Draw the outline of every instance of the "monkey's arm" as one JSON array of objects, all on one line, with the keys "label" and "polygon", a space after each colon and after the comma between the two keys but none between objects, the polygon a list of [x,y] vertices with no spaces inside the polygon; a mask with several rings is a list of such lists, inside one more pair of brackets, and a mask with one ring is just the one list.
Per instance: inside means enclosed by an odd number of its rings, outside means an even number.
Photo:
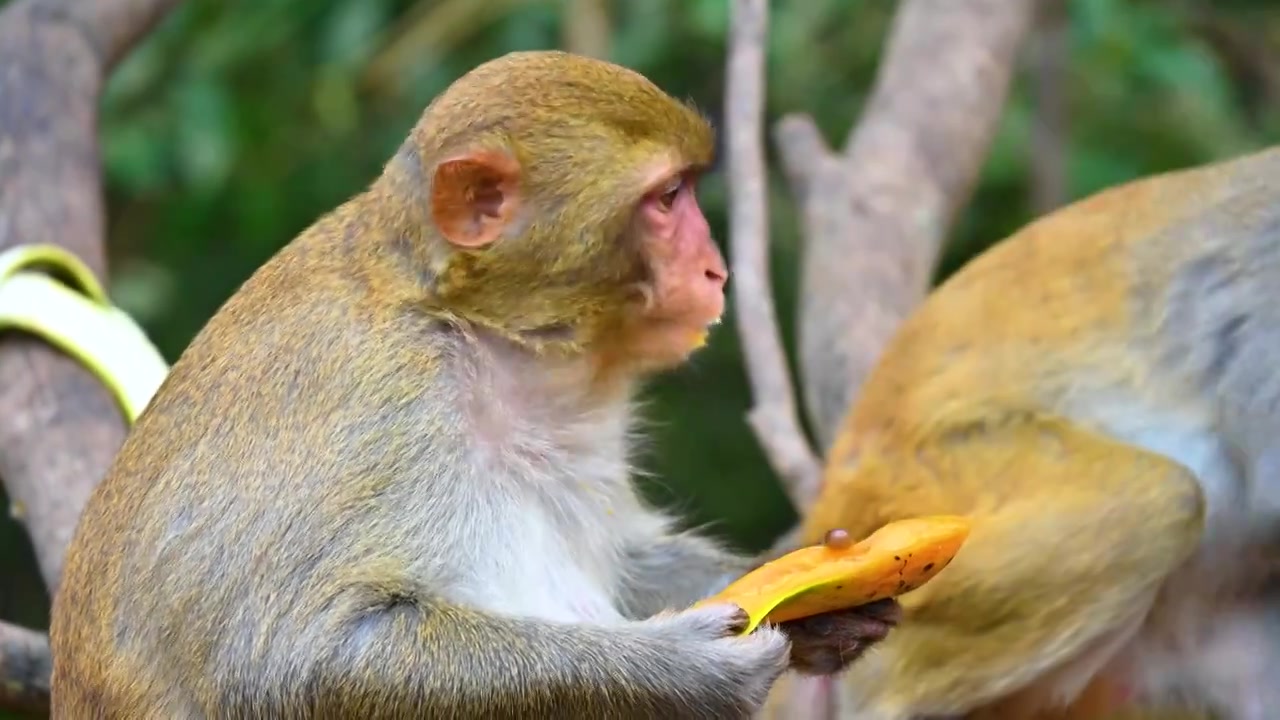
[{"label": "monkey's arm", "polygon": [[953,562],[929,583],[901,598],[906,621],[867,658],[848,669],[849,697],[869,712],[887,717],[963,713],[1020,689],[1043,700],[1088,680],[1138,625],[1162,581],[1194,551],[1203,525],[1203,501],[1196,478],[1186,468],[1161,457],[1080,429],[1062,420],[994,422],[896,449],[866,451],[847,474],[836,462],[807,526],[807,537],[819,536],[828,526],[851,526],[850,518],[885,521],[916,514],[967,512],[973,522],[971,534]]},{"label": "monkey's arm", "polygon": [[[243,656],[233,681],[220,685],[205,709],[220,717],[411,719],[430,717],[496,720],[524,718],[744,718],[760,702],[777,672],[760,675],[760,642],[731,638],[723,606],[636,623],[597,625],[559,623],[495,615],[439,601],[414,598],[354,613],[347,602],[341,616],[318,617],[312,631],[274,639],[268,658]],[[210,684],[226,678],[215,674],[208,678]]]},{"label": "monkey's arm", "polygon": [[668,609],[684,608],[718,591],[758,564],[756,560],[731,553],[714,541],[690,532],[679,532],[637,536],[627,543],[623,559],[623,587],[620,594],[624,613],[629,617],[640,619]]},{"label": "monkey's arm", "polygon": [[[757,558],[746,558],[729,553],[713,541],[688,533],[664,535],[635,543],[626,554],[624,562],[624,585],[620,600],[624,613],[635,618],[647,617],[663,610],[686,607],[718,591],[751,569],[777,555],[776,551]],[[860,658],[865,650],[884,639],[899,620],[900,608],[895,600],[888,599],[863,606],[783,623],[777,627],[791,639],[790,667],[806,674],[825,675],[837,673]]]}]

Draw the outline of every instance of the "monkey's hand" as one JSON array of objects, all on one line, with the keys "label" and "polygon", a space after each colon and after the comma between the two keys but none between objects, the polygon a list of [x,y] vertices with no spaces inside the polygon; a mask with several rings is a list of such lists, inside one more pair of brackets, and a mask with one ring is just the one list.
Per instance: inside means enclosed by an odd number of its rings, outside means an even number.
[{"label": "monkey's hand", "polygon": [[868,648],[885,638],[901,618],[901,607],[895,599],[889,598],[846,610],[835,611],[782,623],[777,627],[791,639],[790,667],[799,672],[811,675],[828,675],[837,673],[859,657]]},{"label": "monkey's hand", "polygon": [[745,718],[755,714],[762,706],[771,687],[789,665],[790,645],[785,634],[773,627],[762,626],[746,636],[740,634],[748,623],[748,616],[741,608],[727,604],[713,604],[672,613],[660,613],[638,624],[667,640],[674,641],[672,652],[691,654],[699,662],[688,664],[703,677],[687,679],[689,683],[711,697],[731,698],[736,712]]}]

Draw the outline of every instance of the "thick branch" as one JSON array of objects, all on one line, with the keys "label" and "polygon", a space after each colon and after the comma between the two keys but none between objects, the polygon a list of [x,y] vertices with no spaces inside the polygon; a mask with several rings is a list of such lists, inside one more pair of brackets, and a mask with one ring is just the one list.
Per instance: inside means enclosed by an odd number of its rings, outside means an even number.
[{"label": "thick branch", "polygon": [[[57,242],[69,248],[104,277],[105,265],[96,108],[107,66],[140,33],[129,26],[148,27],[174,0],[95,0],[87,2],[20,0],[0,11],[0,248],[28,242]],[[31,534],[43,576],[51,592],[56,591],[64,551],[86,497],[108,465],[124,434],[124,424],[110,395],[81,366],[32,338],[7,336],[0,345],[0,376],[11,379],[0,387],[0,470],[17,516]]]},{"label": "thick branch", "polygon": [[731,192],[729,225],[732,248],[732,271],[737,323],[755,402],[747,420],[798,511],[807,507],[818,491],[819,465],[801,428],[769,284],[768,202],[763,141],[765,42],[767,31],[767,0],[737,0],[734,7],[726,88],[727,142],[727,173]]},{"label": "thick branch", "polygon": [[181,0],[48,0],[32,4],[52,9],[52,14],[61,14],[80,29],[97,52],[101,60],[100,70],[105,78],[120,59],[166,15]]},{"label": "thick branch", "polygon": [[[18,0],[0,10],[0,249],[23,243],[60,243],[74,252],[101,276],[105,276],[104,234],[97,132],[97,106],[103,81],[113,64],[177,0]],[[108,466],[124,435],[124,422],[110,394],[80,365],[36,339],[11,333],[0,338],[0,475],[12,504],[11,513],[29,531],[43,577],[52,596],[57,590],[65,551],[86,498]],[[6,627],[0,645],[0,687],[39,687],[6,673],[24,668],[48,669],[47,644]]]},{"label": "thick branch", "polygon": [[0,622],[0,708],[44,715],[49,712],[49,681],[51,670],[51,659],[47,640],[44,634]]},{"label": "thick branch", "polygon": [[800,356],[806,403],[823,448],[829,445],[846,410],[891,334],[927,289],[934,261],[957,210],[967,200],[1000,117],[1016,56],[1029,31],[1034,3],[1023,0],[906,0],[897,14],[878,76],[861,121],[838,162],[812,159],[815,133],[802,118],[785,118],[775,135],[789,175],[800,196],[807,239],[800,306]]}]

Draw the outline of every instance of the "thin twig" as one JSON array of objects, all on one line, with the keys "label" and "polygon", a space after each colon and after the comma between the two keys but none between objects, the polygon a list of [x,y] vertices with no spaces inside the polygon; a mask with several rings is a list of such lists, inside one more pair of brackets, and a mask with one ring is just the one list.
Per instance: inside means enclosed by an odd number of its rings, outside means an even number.
[{"label": "thin twig", "polygon": [[578,54],[607,60],[610,54],[613,36],[609,4],[604,0],[564,0],[561,15],[561,29],[562,45],[565,50]]},{"label": "thin twig", "polygon": [[1035,26],[1035,41],[1031,44],[1032,54],[1031,76],[1034,96],[1030,165],[1031,203],[1034,215],[1041,216],[1065,204],[1069,199],[1067,157],[1068,138],[1066,97],[1070,48],[1067,8],[1063,0],[1039,0]]},{"label": "thin twig", "polygon": [[798,512],[807,508],[819,486],[819,464],[802,430],[778,326],[769,279],[768,217],[763,128],[765,45],[767,14],[767,0],[737,0],[734,5],[726,86],[727,168],[730,191],[729,223],[735,312],[755,404],[746,418]]}]

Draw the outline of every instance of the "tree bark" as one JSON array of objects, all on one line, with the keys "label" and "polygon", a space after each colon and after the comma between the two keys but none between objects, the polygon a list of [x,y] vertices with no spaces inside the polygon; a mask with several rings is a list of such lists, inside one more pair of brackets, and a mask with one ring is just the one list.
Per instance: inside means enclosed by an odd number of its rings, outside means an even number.
[{"label": "tree bark", "polygon": [[604,0],[564,0],[564,9],[561,16],[562,28],[561,35],[562,39],[561,44],[566,51],[601,59],[609,59],[612,42],[612,25],[608,3]]},{"label": "tree bark", "polygon": [[0,708],[25,712],[35,715],[46,715],[49,711],[49,683],[51,671],[51,659],[47,638],[42,633],[6,625],[0,625],[0,685],[4,686],[0,694]]},{"label": "tree bark", "polygon": [[729,222],[735,314],[754,402],[746,419],[798,512],[808,507],[817,495],[820,480],[819,463],[801,427],[791,379],[777,321],[770,280],[769,261],[767,172],[763,142],[763,123],[765,100],[765,40],[768,24],[767,0],[738,0],[733,13],[726,87],[727,175],[729,182]]},{"label": "tree bark", "polygon": [[1032,212],[1037,216],[1044,215],[1066,204],[1069,199],[1067,155],[1068,146],[1067,109],[1066,103],[1070,46],[1067,8],[1064,0],[1038,0],[1030,73],[1033,84],[1034,102],[1031,135],[1030,179]]},{"label": "tree bark", "polygon": [[825,452],[849,406],[891,334],[928,289],[936,258],[956,213],[968,199],[1001,116],[1015,62],[1031,26],[1034,4],[1028,0],[907,0],[900,5],[878,76],[862,117],[841,154],[829,152],[808,116],[784,118],[774,133],[786,172],[801,207],[806,240],[799,308],[799,353],[804,395],[815,434]]},{"label": "tree bark", "polygon": [[[104,225],[97,132],[97,107],[103,83],[112,67],[178,0],[17,0],[0,11],[0,250],[23,243],[57,243],[73,251],[105,281]],[[125,435],[124,419],[109,392],[79,364],[39,340],[11,332],[0,339],[0,460],[0,473],[11,503],[11,513],[31,535],[39,567],[52,597],[56,593],[66,549],[88,495],[105,472]],[[0,625],[0,707],[31,707],[30,682],[6,674],[16,669],[47,668],[47,644],[33,642],[31,632]]]}]

